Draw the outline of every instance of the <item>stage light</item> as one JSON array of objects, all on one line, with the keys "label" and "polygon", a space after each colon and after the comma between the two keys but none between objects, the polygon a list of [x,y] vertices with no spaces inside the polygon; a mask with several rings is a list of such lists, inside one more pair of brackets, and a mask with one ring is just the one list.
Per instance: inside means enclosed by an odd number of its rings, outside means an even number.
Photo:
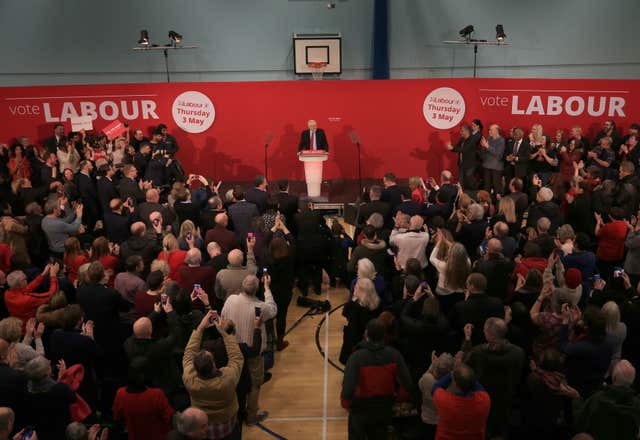
[{"label": "stage light", "polygon": [[140,38],[138,42],[139,45],[145,46],[149,46],[150,43],[148,31],[146,30],[141,30],[140,34]]},{"label": "stage light", "polygon": [[182,35],[181,35],[176,32],[172,30],[170,30],[168,35],[170,40],[174,44],[180,43],[182,40]]},{"label": "stage light", "polygon": [[331,2],[326,4],[327,9],[335,9],[336,5],[336,4]]},{"label": "stage light", "polygon": [[459,35],[463,38],[470,38],[471,33],[474,32],[474,26],[472,25],[468,25],[459,31]]},{"label": "stage light", "polygon": [[506,36],[506,35],[504,32],[503,25],[501,24],[497,24],[496,27],[496,39],[498,42],[502,42],[505,40]]}]

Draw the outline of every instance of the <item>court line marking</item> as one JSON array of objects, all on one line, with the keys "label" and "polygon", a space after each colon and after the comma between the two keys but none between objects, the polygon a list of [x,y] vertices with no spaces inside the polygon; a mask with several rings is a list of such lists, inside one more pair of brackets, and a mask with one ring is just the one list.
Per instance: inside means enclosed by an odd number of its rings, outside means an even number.
[{"label": "court line marking", "polygon": [[[269,417],[268,421],[275,422],[295,422],[316,421],[323,421],[326,417],[287,417],[275,418]],[[332,421],[340,421],[349,419],[345,416],[327,416],[325,420]]]},{"label": "court line marking", "polygon": [[[329,323],[330,309],[325,314],[325,336],[324,359],[324,379],[323,402],[323,440],[327,440],[327,422],[328,410],[327,408],[328,404],[328,360],[329,338]],[[330,297],[330,283],[328,283],[326,289],[326,300],[329,301]]]}]

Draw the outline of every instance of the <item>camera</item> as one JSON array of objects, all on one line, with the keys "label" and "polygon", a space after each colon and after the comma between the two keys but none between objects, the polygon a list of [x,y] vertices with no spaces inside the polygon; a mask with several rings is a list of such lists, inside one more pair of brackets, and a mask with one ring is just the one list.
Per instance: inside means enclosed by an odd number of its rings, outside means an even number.
[{"label": "camera", "polygon": [[328,312],[331,308],[330,302],[327,300],[321,301],[323,300],[315,300],[302,296],[297,298],[297,305],[303,307],[307,307],[311,308],[314,312]]}]

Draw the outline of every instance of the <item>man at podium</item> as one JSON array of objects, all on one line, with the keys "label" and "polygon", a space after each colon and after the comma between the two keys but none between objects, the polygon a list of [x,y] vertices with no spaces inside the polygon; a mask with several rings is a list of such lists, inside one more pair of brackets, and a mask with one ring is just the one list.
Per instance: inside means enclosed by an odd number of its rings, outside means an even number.
[{"label": "man at podium", "polygon": [[299,151],[312,151],[323,150],[327,153],[329,148],[324,130],[320,128],[317,128],[317,124],[315,120],[308,120],[308,129],[302,132],[298,148]]}]

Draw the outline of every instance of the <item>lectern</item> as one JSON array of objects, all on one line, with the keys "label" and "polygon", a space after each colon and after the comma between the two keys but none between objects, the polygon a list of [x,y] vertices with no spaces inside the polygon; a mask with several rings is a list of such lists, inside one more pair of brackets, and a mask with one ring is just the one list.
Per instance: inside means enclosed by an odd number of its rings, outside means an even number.
[{"label": "lectern", "polygon": [[307,186],[307,193],[308,197],[320,197],[321,193],[322,174],[323,168],[323,162],[328,159],[328,153],[322,150],[317,150],[313,151],[302,151],[298,153],[300,161],[304,163],[305,174],[305,178]]}]

